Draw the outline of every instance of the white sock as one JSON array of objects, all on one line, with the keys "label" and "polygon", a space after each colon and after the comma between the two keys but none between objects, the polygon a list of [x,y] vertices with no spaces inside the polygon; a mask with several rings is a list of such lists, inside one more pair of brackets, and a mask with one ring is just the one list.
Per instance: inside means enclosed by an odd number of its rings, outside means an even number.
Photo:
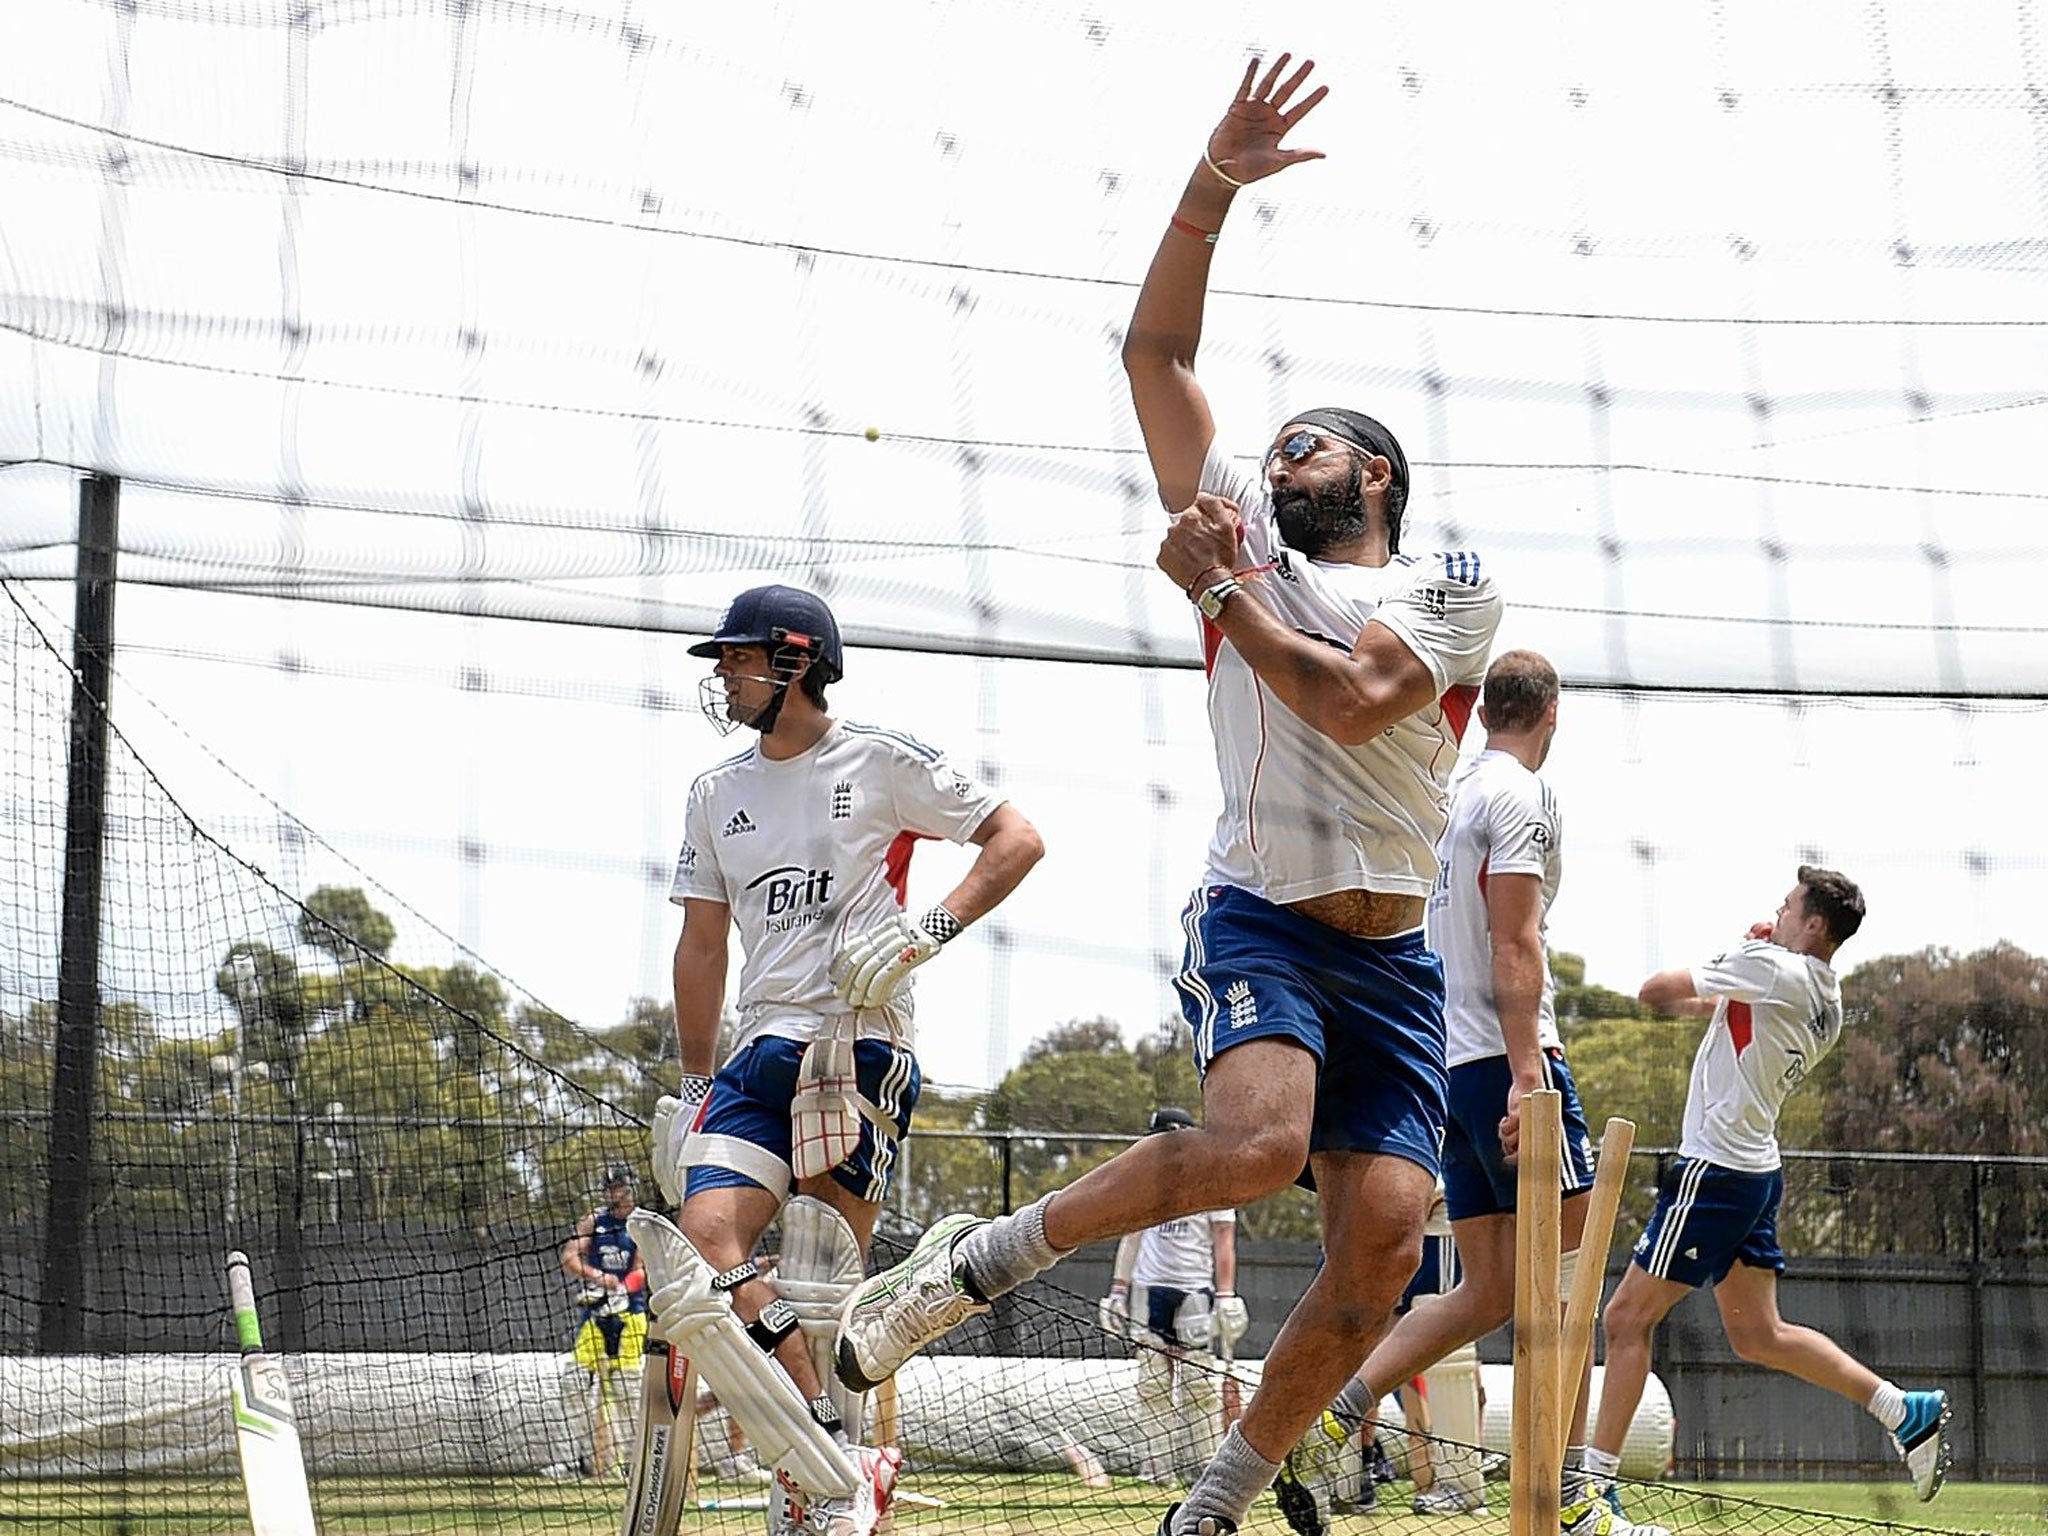
[{"label": "white sock", "polygon": [[1602,1479],[1611,1479],[1618,1475],[1620,1460],[1619,1454],[1608,1452],[1589,1445],[1584,1451],[1582,1464],[1586,1472]]},{"label": "white sock", "polygon": [[1588,1477],[1584,1464],[1585,1447],[1580,1445],[1566,1446],[1561,1473],[1561,1502],[1566,1505],[1577,1503],[1583,1496]]},{"label": "white sock", "polygon": [[1905,1393],[1889,1380],[1882,1380],[1865,1407],[1868,1413],[1889,1431],[1896,1431],[1904,1422],[1906,1415]]}]

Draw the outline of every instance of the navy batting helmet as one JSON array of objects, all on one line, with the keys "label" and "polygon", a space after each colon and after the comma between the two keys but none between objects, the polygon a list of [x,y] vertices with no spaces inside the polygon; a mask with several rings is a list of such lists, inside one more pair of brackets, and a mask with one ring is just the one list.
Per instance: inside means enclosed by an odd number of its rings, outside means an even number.
[{"label": "navy batting helmet", "polygon": [[772,658],[777,651],[790,650],[809,657],[822,682],[830,683],[843,677],[843,652],[838,625],[828,605],[814,593],[784,585],[769,585],[746,590],[732,600],[716,632],[707,640],[687,648],[689,655],[716,660],[722,646],[756,644],[768,649]]},{"label": "navy batting helmet", "polygon": [[1193,1117],[1186,1109],[1170,1106],[1157,1108],[1151,1118],[1146,1134],[1152,1134],[1194,1128],[1196,1123]]}]

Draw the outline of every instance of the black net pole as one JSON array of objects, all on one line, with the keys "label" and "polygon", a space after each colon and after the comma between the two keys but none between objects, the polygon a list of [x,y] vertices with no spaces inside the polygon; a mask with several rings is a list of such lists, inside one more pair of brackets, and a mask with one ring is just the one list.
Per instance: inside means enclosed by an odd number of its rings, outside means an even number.
[{"label": "black net pole", "polygon": [[74,635],[74,681],[71,704],[56,1044],[49,1139],[49,1175],[40,1284],[39,1347],[46,1354],[79,1352],[84,1346],[85,1248],[90,1196],[94,1094],[100,1026],[99,960],[110,675],[118,540],[119,480],[94,474],[83,481],[80,496]]}]

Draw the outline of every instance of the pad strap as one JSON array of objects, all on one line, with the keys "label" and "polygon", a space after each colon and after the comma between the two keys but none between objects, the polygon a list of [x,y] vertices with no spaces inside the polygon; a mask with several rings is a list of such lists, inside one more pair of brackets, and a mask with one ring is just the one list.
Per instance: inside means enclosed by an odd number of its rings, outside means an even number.
[{"label": "pad strap", "polygon": [[728,1270],[714,1276],[711,1283],[715,1290],[728,1292],[760,1276],[758,1265],[750,1258]]},{"label": "pad strap", "polygon": [[745,1325],[747,1333],[764,1353],[772,1353],[799,1325],[797,1314],[790,1304],[778,1297],[767,1304],[754,1322]]},{"label": "pad strap", "polygon": [[693,1131],[684,1140],[678,1162],[683,1166],[706,1165],[728,1169],[752,1180],[780,1200],[787,1198],[793,1178],[789,1163],[756,1144],[728,1134]]}]

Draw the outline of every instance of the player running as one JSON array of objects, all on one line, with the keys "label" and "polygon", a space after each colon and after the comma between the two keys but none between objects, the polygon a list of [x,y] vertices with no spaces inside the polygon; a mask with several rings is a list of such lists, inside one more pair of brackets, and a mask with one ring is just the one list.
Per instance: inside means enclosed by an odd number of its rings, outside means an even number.
[{"label": "player running", "polygon": [[[1562,876],[1562,821],[1555,795],[1540,775],[1558,728],[1559,682],[1547,658],[1519,649],[1495,658],[1486,677],[1479,715],[1488,732],[1486,750],[1461,765],[1452,782],[1449,820],[1438,847],[1439,873],[1428,907],[1428,935],[1445,964],[1450,1110],[1444,1153],[1445,1202],[1462,1268],[1460,1281],[1438,1302],[1405,1314],[1286,1462],[1276,1489],[1283,1513],[1300,1536],[1319,1536],[1328,1529],[1331,1500],[1349,1433],[1368,1420],[1384,1394],[1511,1320],[1515,1304],[1517,1170],[1521,1102],[1531,1090],[1557,1089],[1562,1103],[1561,1213],[1562,1288],[1569,1292],[1595,1170],[1588,1125],[1557,1029],[1544,932]],[[1581,1470],[1586,1414],[1583,1390],[1571,1415],[1562,1503],[1577,1536],[1626,1536],[1633,1528],[1610,1506],[1587,1499]],[[1453,1482],[1432,1505],[1454,1505],[1462,1496]],[[1483,1488],[1471,1487],[1462,1494],[1483,1509]]]},{"label": "player running", "polygon": [[1421,934],[1449,774],[1500,615],[1500,600],[1475,554],[1401,554],[1410,469],[1394,434],[1365,414],[1335,407],[1294,413],[1259,449],[1256,473],[1224,455],[1194,367],[1214,237],[1240,187],[1319,155],[1280,141],[1327,93],[1318,87],[1291,106],[1313,66],[1288,73],[1285,55],[1262,75],[1255,61],[1196,165],[1142,286],[1123,352],[1137,414],[1170,523],[1157,563],[1200,612],[1223,803],[1203,881],[1183,914],[1186,954],[1177,982],[1203,1080],[1203,1125],[1142,1140],[1075,1183],[993,1223],[963,1213],[936,1222],[906,1262],[862,1287],[848,1306],[838,1360],[843,1381],[881,1381],[916,1350],[1077,1248],[1198,1212],[1242,1206],[1310,1173],[1321,1202],[1329,1260],[1279,1331],[1252,1402],[1160,1531],[1176,1536],[1233,1532],[1290,1449],[1365,1356],[1418,1263],[1445,1115],[1442,969]]},{"label": "player running", "polygon": [[1948,1394],[1941,1390],[1904,1391],[1853,1358],[1819,1330],[1785,1322],[1778,1310],[1778,1278],[1786,1263],[1775,1232],[1784,1179],[1776,1130],[1783,1102],[1841,1038],[1844,1012],[1832,956],[1860,928],[1866,906],[1858,886],[1834,871],[1803,865],[1771,923],[1754,924],[1746,941],[1696,968],[1661,971],[1642,984],[1640,1001],[1660,1012],[1712,1016],[1692,1063],[1679,1155],[1665,1176],[1651,1220],[1635,1246],[1632,1263],[1601,1315],[1608,1348],[1600,1410],[1584,1462],[1590,1474],[1611,1480],[1650,1368],[1652,1330],[1692,1288],[1710,1284],[1731,1346],[1740,1357],[1828,1389],[1860,1405],[1890,1433],[1921,1501],[1934,1499],[1950,1467]]},{"label": "player running", "polygon": [[[922,1084],[914,1048],[910,973],[1006,897],[1043,853],[1038,833],[1016,809],[910,735],[832,718],[825,691],[844,671],[837,621],[818,596],[782,585],[741,592],[713,637],[690,650],[718,664],[702,691],[713,722],[757,731],[758,742],[694,781],[671,898],[685,909],[673,970],[683,1092],[657,1121],[657,1170],[680,1209],[677,1224],[645,1214],[636,1220],[653,1287],[655,1326],[689,1355],[789,1491],[770,1526],[828,1536],[867,1536],[887,1507],[901,1458],[896,1448],[858,1449],[865,1398],[829,1380],[840,1306],[862,1276],[875,1222]],[[903,908],[914,841],[941,837],[979,848],[971,869],[943,901],[912,921]],[[745,957],[738,985],[739,1038],[729,1059],[711,1076],[726,982],[728,933],[736,927]],[[782,1252],[772,1280],[757,1271],[750,1255],[779,1214]]]}]

